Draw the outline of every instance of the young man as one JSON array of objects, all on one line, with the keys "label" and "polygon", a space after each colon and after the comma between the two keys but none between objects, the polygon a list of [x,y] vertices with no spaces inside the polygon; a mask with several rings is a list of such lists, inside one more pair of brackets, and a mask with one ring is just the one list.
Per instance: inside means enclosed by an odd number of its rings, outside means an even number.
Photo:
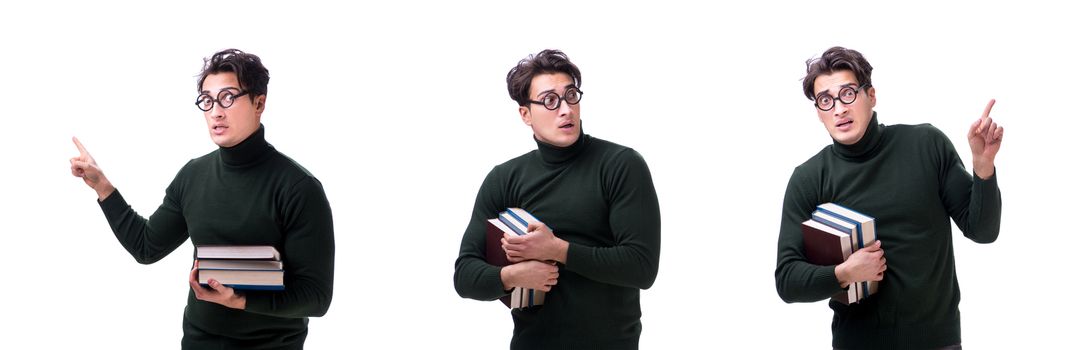
[{"label": "young man", "polygon": [[[455,287],[460,296],[480,300],[496,300],[518,287],[548,291],[544,305],[511,311],[515,325],[511,349],[585,348],[590,349],[637,349],[641,330],[639,293],[653,284],[658,270],[660,243],[660,219],[658,202],[647,164],[635,150],[583,134],[580,116],[580,72],[564,53],[556,50],[545,50],[519,62],[507,75],[509,95],[519,104],[518,112],[524,124],[532,128],[537,149],[494,167],[482,183],[455,265]],[[525,236],[504,236],[503,247],[512,266],[499,267],[487,264],[485,253],[486,221],[509,207],[524,208],[543,222],[530,225]]]},{"label": "young man", "polygon": [[302,167],[267,143],[260,120],[265,107],[269,74],[257,56],[234,49],[217,52],[206,61],[198,85],[197,105],[204,113],[210,139],[221,148],[186,163],[166,190],[164,201],[148,220],[138,215],[124,200],[79,141],[73,139],[81,154],[71,159],[71,172],[97,192],[99,204],[118,240],[139,263],[154,263],[169,254],[189,237],[194,245],[272,245],[279,251],[285,268],[284,292],[257,291],[241,292],[210,279],[208,289],[197,282],[195,269],[189,274],[190,293],[184,315],[182,347],[186,349],[301,349],[307,334],[308,317],[325,315],[332,297],[334,257],[333,221],[329,204],[319,181]]},{"label": "young man", "polygon": [[[994,164],[1004,131],[989,118],[992,100],[981,117],[970,126],[967,136],[973,155],[973,176],[967,172],[953,146],[942,132],[930,125],[882,125],[877,121],[875,88],[871,84],[871,66],[859,52],[834,46],[817,59],[808,61],[803,86],[806,97],[814,101],[817,115],[835,142],[795,169],[786,190],[778,246],[775,279],[779,295],[786,302],[813,302],[826,299],[854,282],[879,281],[879,292],[855,304],[829,303],[834,312],[832,346],[839,349],[889,348],[912,349],[960,349],[959,291],[955,269],[950,219],[954,220],[967,238],[980,243],[992,243],[999,234],[1001,203]],[[819,266],[806,262],[800,224],[809,218],[816,205],[831,201],[876,218],[877,243],[857,251],[837,266]]]}]

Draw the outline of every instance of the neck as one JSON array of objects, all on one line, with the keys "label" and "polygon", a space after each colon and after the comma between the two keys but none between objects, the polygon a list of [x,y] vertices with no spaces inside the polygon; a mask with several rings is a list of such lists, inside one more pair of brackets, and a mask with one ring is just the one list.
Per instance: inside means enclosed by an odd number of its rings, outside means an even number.
[{"label": "neck", "polygon": [[560,147],[546,143],[535,138],[540,156],[545,163],[554,164],[561,164],[569,161],[579,154],[585,149],[589,142],[589,136],[585,134],[581,130],[580,135],[574,143],[566,147]]},{"label": "neck", "polygon": [[877,113],[873,111],[872,117],[867,127],[863,136],[855,143],[848,145],[842,144],[836,140],[833,141],[834,147],[833,147],[837,154],[843,158],[850,159],[861,159],[866,157],[870,157],[877,148],[882,138],[881,127],[877,120]]},{"label": "neck", "polygon": [[257,131],[253,133],[237,145],[230,147],[219,147],[222,162],[230,166],[242,166],[255,163],[263,158],[263,156],[274,148],[266,141],[264,133],[264,125],[260,125]]}]

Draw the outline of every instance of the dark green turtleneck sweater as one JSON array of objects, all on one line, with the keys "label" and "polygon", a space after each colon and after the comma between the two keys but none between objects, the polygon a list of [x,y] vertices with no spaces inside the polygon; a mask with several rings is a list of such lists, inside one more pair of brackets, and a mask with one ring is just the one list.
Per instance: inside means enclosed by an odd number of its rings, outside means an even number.
[{"label": "dark green turtleneck sweater", "polygon": [[865,136],[853,146],[835,142],[795,169],[786,190],[778,245],[775,275],[778,293],[785,302],[813,302],[823,300],[842,290],[835,276],[835,266],[812,265],[805,260],[800,223],[808,219],[817,204],[834,202],[876,218],[877,239],[881,240],[887,267],[877,293],[858,304],[846,306],[836,302],[829,303],[834,312],[832,326],[834,347],[845,349],[928,349],[960,343],[959,290],[955,267],[950,218],[968,238],[979,243],[992,243],[999,234],[1001,199],[995,176],[984,181],[966,171],[952,144],[941,131],[928,124],[887,126],[879,124],[874,114]]},{"label": "dark green turtleneck sweater", "polygon": [[264,139],[264,126],[235,147],[221,148],[187,163],[167,188],[164,201],[148,220],[138,215],[125,201],[117,190],[99,204],[119,241],[139,263],[150,264],[166,256],[190,237],[193,244],[272,245],[280,251],[285,269],[285,290],[281,292],[254,291],[246,292],[246,310],[238,310],[199,300],[190,292],[184,316],[183,348],[202,349],[216,348],[281,349],[301,348],[307,333],[308,316],[324,316],[330,304],[333,284],[334,248],[333,222],[329,204],[319,181],[294,161],[277,151]]},{"label": "dark green turtleneck sweater", "polygon": [[640,289],[649,288],[655,280],[659,266],[660,234],[659,205],[648,168],[642,157],[632,149],[582,134],[577,142],[565,149],[538,142],[538,149],[494,167],[484,181],[477,196],[472,216],[463,237],[455,272],[455,287],[460,296],[480,300],[494,300],[507,294],[500,278],[500,268],[485,262],[486,221],[508,207],[519,207],[527,210],[548,225],[556,236],[569,242],[567,261],[560,269],[558,284],[548,293],[544,306],[511,311],[515,324],[511,349],[637,349],[641,330]]}]

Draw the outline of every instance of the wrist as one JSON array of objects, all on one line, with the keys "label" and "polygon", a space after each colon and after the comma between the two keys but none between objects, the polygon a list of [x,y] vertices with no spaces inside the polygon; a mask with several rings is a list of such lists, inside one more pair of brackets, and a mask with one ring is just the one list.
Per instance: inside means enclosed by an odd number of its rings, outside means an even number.
[{"label": "wrist", "polygon": [[834,267],[834,274],[841,288],[846,288],[850,283],[850,279],[845,268],[845,262]]},{"label": "wrist", "polygon": [[515,264],[501,267],[500,272],[500,276],[502,283],[503,290],[506,291],[511,290],[515,285],[514,277],[515,275]]},{"label": "wrist", "polygon": [[974,165],[974,170],[973,168],[974,175],[978,177],[982,180],[986,180],[992,177],[994,173],[995,168],[993,164],[986,165]]},{"label": "wrist", "polygon": [[105,179],[102,179],[102,183],[94,188],[95,191],[98,195],[98,201],[103,201],[111,195],[115,191],[115,187],[111,183]]},{"label": "wrist", "polygon": [[567,255],[569,248],[569,242],[559,238],[557,240],[557,248],[555,252],[554,261],[564,264],[567,262]]}]

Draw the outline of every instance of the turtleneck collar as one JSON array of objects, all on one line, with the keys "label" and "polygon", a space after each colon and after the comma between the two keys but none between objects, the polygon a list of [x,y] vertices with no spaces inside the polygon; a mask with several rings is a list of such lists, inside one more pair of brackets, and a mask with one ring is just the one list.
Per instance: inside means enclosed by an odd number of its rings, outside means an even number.
[{"label": "turtleneck collar", "polygon": [[833,142],[835,152],[839,157],[850,160],[855,160],[867,158],[871,156],[881,143],[882,139],[882,128],[877,120],[877,113],[873,111],[872,117],[863,137],[857,142],[851,145],[844,145],[835,140]]},{"label": "turtleneck collar", "polygon": [[582,152],[589,143],[590,135],[584,134],[581,129],[581,133],[576,142],[566,147],[558,147],[541,141],[535,138],[538,148],[538,152],[544,162],[550,164],[560,164],[569,161]]},{"label": "turtleneck collar", "polygon": [[265,140],[264,129],[264,125],[260,124],[259,128],[247,138],[238,144],[232,147],[219,147],[220,156],[223,163],[230,166],[242,166],[254,163],[262,159],[262,157],[274,148]]}]

